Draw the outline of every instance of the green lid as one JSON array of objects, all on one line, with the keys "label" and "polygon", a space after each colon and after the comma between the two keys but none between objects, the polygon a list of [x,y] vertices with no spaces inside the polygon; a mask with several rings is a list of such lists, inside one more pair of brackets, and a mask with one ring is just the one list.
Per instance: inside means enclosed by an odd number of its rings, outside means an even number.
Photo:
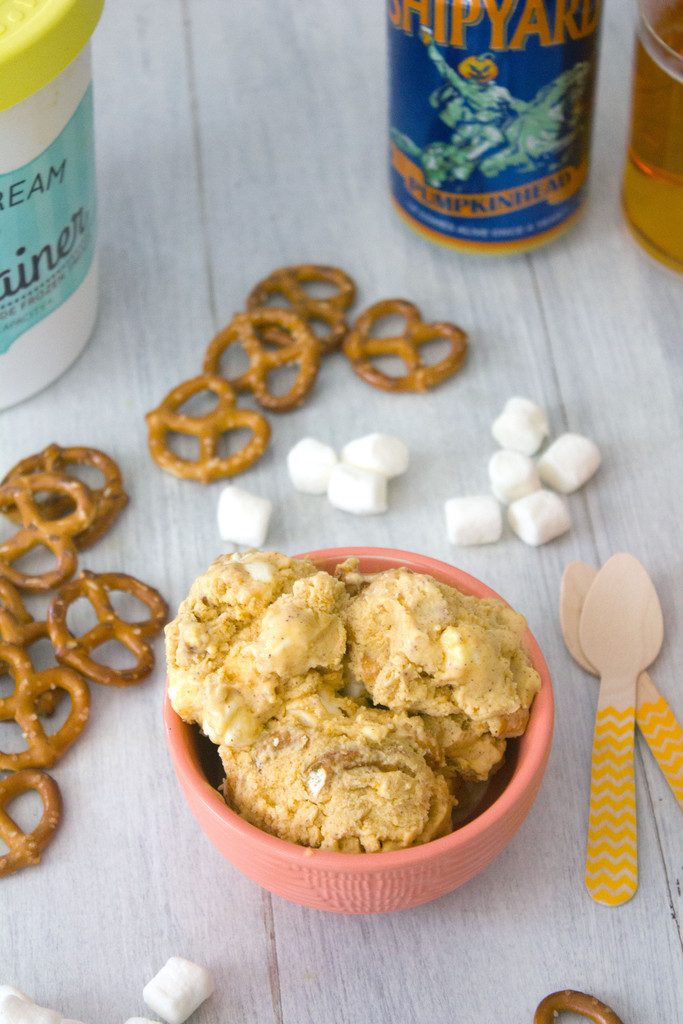
[{"label": "green lid", "polygon": [[39,90],[63,71],[75,58],[87,43],[101,15],[104,0],[0,0],[0,111],[15,105]]}]

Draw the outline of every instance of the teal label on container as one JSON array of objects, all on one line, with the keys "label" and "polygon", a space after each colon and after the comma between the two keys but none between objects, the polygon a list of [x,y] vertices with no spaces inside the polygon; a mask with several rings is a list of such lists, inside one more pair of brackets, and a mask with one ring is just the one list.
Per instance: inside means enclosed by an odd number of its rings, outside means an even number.
[{"label": "teal label on container", "polygon": [[57,138],[35,159],[17,170],[0,175],[0,356],[8,351],[16,339],[63,304],[81,284],[91,266],[95,250],[96,222],[92,85],[89,86],[71,119]]}]

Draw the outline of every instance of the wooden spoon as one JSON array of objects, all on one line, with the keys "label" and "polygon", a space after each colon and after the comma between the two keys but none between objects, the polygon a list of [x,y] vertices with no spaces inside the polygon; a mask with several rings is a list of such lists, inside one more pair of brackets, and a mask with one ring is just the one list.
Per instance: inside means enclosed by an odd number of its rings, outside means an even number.
[{"label": "wooden spoon", "polygon": [[597,571],[592,565],[575,560],[567,565],[562,576],[560,595],[560,624],[565,643],[574,660],[586,671],[594,675],[598,674],[595,669],[588,661],[581,646],[579,638],[579,623],[586,596],[597,575]]},{"label": "wooden spoon", "polygon": [[[640,672],[637,683],[636,722],[679,805],[683,811],[683,731],[671,708],[647,672]],[[597,675],[595,668],[589,663],[581,647],[579,637],[579,623],[584,600],[597,574],[597,570],[587,563],[575,561],[566,566],[562,579],[560,597],[560,623],[566,646],[578,664],[591,674]]]},{"label": "wooden spoon", "polygon": [[610,906],[620,905],[632,897],[637,888],[637,843],[635,787],[633,763],[634,728],[637,677],[658,655],[663,638],[663,619],[655,588],[643,566],[631,555],[624,553],[611,557],[598,573],[585,599],[579,626],[580,645],[589,663],[595,666],[601,678],[592,755],[590,806],[586,868],[586,886],[593,899]]}]

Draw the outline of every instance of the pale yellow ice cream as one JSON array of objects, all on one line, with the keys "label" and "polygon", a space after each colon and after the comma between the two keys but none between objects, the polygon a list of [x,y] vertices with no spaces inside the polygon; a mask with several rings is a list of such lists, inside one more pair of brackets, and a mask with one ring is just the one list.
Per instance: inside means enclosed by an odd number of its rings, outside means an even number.
[{"label": "pale yellow ice cream", "polygon": [[398,849],[422,843],[452,831],[453,793],[479,790],[504,761],[506,737],[522,734],[540,681],[523,648],[525,619],[498,601],[469,597],[424,575],[402,568],[366,577],[358,572],[356,560],[349,560],[331,576],[311,563],[268,551],[222,556],[196,580],[166,633],[170,701],[183,720],[197,724],[218,747],[226,774],[224,797],[247,821],[283,839],[309,846],[356,852]]},{"label": "pale yellow ice cream", "polygon": [[347,598],[344,585],[309,562],[289,558],[274,552],[251,552],[220,557],[194,584],[166,633],[169,697],[174,708],[185,721],[196,722],[214,743],[250,743],[257,737],[263,724],[275,713],[289,693],[314,692],[321,684],[341,688],[346,636],[341,614]]},{"label": "pale yellow ice cream", "polygon": [[459,713],[482,725],[495,737],[521,735],[527,723],[528,710],[541,683],[524,650],[522,641],[526,625],[524,618],[499,601],[469,597],[427,576],[403,568],[378,574],[347,606],[348,663],[353,676],[364,684],[374,702],[396,710],[419,712],[440,717]]},{"label": "pale yellow ice cream", "polygon": [[443,764],[446,770],[473,781],[486,781],[502,766],[506,749],[506,739],[493,737],[484,724],[474,722],[461,715],[453,715],[438,717],[422,715],[427,731],[442,750]]},{"label": "pale yellow ice cream", "polygon": [[224,793],[228,802],[250,823],[281,838],[302,845],[355,853],[399,849],[426,842],[452,831],[451,813],[454,802],[447,778],[429,763],[431,750],[437,751],[419,718],[356,706],[349,699],[337,699],[338,710],[314,707],[317,697],[289,709],[282,718],[271,721],[259,740],[249,748],[220,747],[220,752],[226,774]]}]

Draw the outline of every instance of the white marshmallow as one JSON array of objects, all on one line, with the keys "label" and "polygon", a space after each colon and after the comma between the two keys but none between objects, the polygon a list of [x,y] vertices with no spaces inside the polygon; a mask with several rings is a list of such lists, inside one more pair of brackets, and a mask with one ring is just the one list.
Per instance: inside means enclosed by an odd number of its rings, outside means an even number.
[{"label": "white marshmallow", "polygon": [[[158,1021],[153,1021],[147,1018],[137,1017],[130,1018],[123,1024],[162,1024]],[[63,1022],[63,1024],[67,1024],[67,1022]]]},{"label": "white marshmallow", "polygon": [[516,396],[508,400],[501,414],[492,424],[492,435],[502,448],[520,452],[529,456],[537,452],[549,431],[546,414],[540,406],[528,399]]},{"label": "white marshmallow", "polygon": [[212,993],[214,989],[213,979],[208,970],[192,962],[179,957],[171,957],[160,971],[143,989],[143,998],[146,1004],[169,1024],[182,1024]]},{"label": "white marshmallow", "polygon": [[380,473],[388,478],[392,478],[405,473],[408,468],[410,456],[409,449],[402,440],[394,436],[378,433],[372,433],[351,441],[342,450],[341,455],[342,461],[350,465]]},{"label": "white marshmallow", "polygon": [[25,995],[24,993],[10,985],[0,984],[0,1008],[2,1005],[4,1000],[9,996],[14,996],[26,1002],[32,1002],[29,996]]},{"label": "white marshmallow", "polygon": [[335,508],[358,515],[371,515],[387,511],[387,478],[379,473],[340,463],[333,470],[329,482],[327,494],[329,501]]},{"label": "white marshmallow", "polygon": [[594,442],[584,436],[573,433],[566,433],[557,438],[542,455],[538,463],[538,471],[543,483],[564,494],[572,493],[588,481],[597,470],[601,462],[601,454]]},{"label": "white marshmallow", "polygon": [[526,543],[533,546],[543,545],[568,531],[571,526],[570,516],[563,499],[553,492],[542,489],[530,494],[512,503],[508,510],[508,520],[515,534]]},{"label": "white marshmallow", "polygon": [[524,496],[540,488],[540,482],[536,466],[530,457],[519,452],[504,450],[500,450],[492,455],[489,461],[488,470],[492,491],[496,498],[503,503],[507,504]]},{"label": "white marshmallow", "polygon": [[44,1007],[39,1006],[17,995],[9,993],[0,1004],[0,1024],[61,1024],[62,1018],[60,1013]]},{"label": "white marshmallow", "polygon": [[275,570],[270,564],[260,561],[254,561],[243,564],[245,569],[252,579],[261,582],[271,582],[275,575]]},{"label": "white marshmallow", "polygon": [[364,684],[355,678],[349,675],[341,692],[346,696],[355,699],[368,696],[367,690]]},{"label": "white marshmallow", "polygon": [[500,507],[493,497],[487,496],[467,496],[450,499],[445,504],[446,525],[448,538],[451,543],[464,546],[494,543],[500,539],[502,532],[502,519]]},{"label": "white marshmallow", "polygon": [[218,528],[222,540],[257,548],[262,547],[266,538],[273,506],[270,500],[250,493],[234,486],[226,486],[220,493],[217,512]]},{"label": "white marshmallow", "polygon": [[287,465],[290,478],[294,487],[300,492],[319,495],[326,492],[331,472],[338,460],[334,449],[311,437],[304,437],[289,452],[287,458]]}]

